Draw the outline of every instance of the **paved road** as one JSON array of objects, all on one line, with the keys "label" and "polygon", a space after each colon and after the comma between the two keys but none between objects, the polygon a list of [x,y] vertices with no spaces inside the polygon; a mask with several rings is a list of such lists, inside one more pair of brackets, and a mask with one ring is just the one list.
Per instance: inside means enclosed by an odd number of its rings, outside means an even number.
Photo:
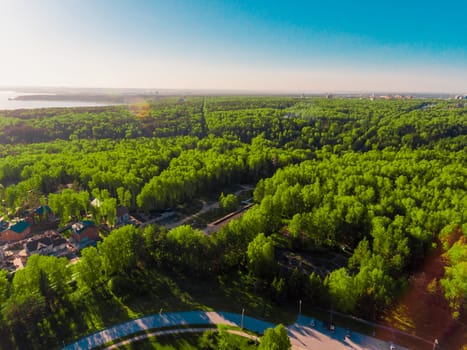
[{"label": "paved road", "polygon": [[[240,326],[241,322],[241,315],[232,313],[224,312],[187,311],[189,312],[179,312],[173,313],[157,314],[129,321],[95,333],[65,347],[64,349],[70,350],[75,349],[91,349],[117,339],[139,332],[147,330],[168,327],[191,325],[213,325],[222,324],[234,326]],[[255,319],[244,315],[243,325],[245,329],[261,334],[268,328],[276,326],[274,324]]]},{"label": "paved road", "polygon": [[[334,314],[350,319],[352,319],[360,323],[369,325],[375,328],[385,330],[392,333],[393,335],[397,335],[398,334],[408,338],[411,338],[421,343],[424,343],[430,346],[434,344],[433,343],[419,336],[402,331],[402,330],[380,324],[362,319],[357,317],[342,313],[337,311],[333,311]],[[331,310],[321,309],[322,310],[326,312],[328,312]]]},{"label": "paved road", "polygon": [[[219,201],[214,202],[210,204],[209,205],[206,201],[202,201],[203,205],[203,207],[197,212],[176,222],[165,225],[164,225],[167,229],[171,229],[176,227],[182,225],[198,216],[199,216],[213,209],[218,208],[220,204]],[[246,191],[254,189],[254,187],[249,185],[241,185],[242,189],[235,192],[234,195],[237,196],[242,193]],[[143,227],[152,221],[154,221],[154,219],[147,222],[145,222]]]},{"label": "paved road", "polygon": [[215,202],[208,205],[206,201],[202,201],[203,206],[202,207],[199,211],[176,222],[165,225],[164,225],[167,229],[171,229],[182,225],[193,219],[198,216],[203,214],[215,208],[219,208],[219,202]]},{"label": "paved road", "polygon": [[[188,311],[153,315],[129,321],[92,334],[66,346],[65,350],[90,349],[135,333],[148,330],[170,327],[194,325],[198,326],[223,324],[233,326],[240,326],[242,322],[242,315],[226,312]],[[310,326],[312,319],[301,316],[296,323],[288,327],[289,336],[294,350],[311,349],[332,349],[341,350],[355,349],[384,350],[389,349],[389,343],[353,332],[349,340],[345,336],[346,330],[336,327],[334,334],[323,328]],[[276,326],[274,324],[246,316],[243,317],[243,328],[262,335],[266,329]]]}]

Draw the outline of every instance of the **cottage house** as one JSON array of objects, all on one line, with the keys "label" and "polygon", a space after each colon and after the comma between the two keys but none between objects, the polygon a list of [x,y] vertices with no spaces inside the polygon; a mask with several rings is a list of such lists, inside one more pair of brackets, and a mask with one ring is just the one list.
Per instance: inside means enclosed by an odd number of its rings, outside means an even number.
[{"label": "cottage house", "polygon": [[68,241],[58,234],[52,231],[48,231],[45,235],[38,237],[33,238],[29,240],[25,245],[25,250],[28,255],[36,254],[47,255],[54,255],[58,253],[62,252],[67,249]]},{"label": "cottage house", "polygon": [[50,222],[54,221],[55,218],[51,209],[48,205],[43,205],[41,206],[36,208],[31,212],[29,217],[29,221],[31,224],[38,223],[46,222]]},{"label": "cottage house", "polygon": [[79,243],[86,239],[91,241],[95,241],[99,239],[99,232],[98,228],[94,222],[89,220],[83,220],[72,225],[71,230],[73,239]]},{"label": "cottage house", "polygon": [[9,222],[1,220],[0,223],[0,232],[4,231],[5,230],[9,227]]},{"label": "cottage house", "polygon": [[117,226],[126,224],[130,222],[129,211],[127,207],[122,206],[118,206],[116,212],[116,216],[115,225]]},{"label": "cottage house", "polygon": [[20,221],[8,227],[1,231],[1,237],[3,241],[8,242],[13,242],[18,241],[23,239],[31,232],[31,228],[30,224],[26,221]]},{"label": "cottage house", "polygon": [[52,246],[53,244],[52,250],[52,254],[57,253],[59,253],[64,251],[67,249],[68,241],[61,236],[57,234],[51,237],[52,239]]}]

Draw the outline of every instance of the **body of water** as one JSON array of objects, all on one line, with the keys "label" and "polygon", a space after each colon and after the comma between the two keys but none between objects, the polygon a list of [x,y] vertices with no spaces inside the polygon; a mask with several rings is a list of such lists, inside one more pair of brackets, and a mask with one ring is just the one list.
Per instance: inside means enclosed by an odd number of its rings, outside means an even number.
[{"label": "body of water", "polygon": [[[111,103],[88,102],[86,101],[64,101],[42,100],[32,101],[34,100],[10,100],[16,96],[27,95],[37,95],[33,93],[23,93],[21,92],[0,90],[0,110],[28,109],[40,108],[63,107],[85,107],[100,106],[111,105]],[[44,95],[44,92],[39,94]]]}]

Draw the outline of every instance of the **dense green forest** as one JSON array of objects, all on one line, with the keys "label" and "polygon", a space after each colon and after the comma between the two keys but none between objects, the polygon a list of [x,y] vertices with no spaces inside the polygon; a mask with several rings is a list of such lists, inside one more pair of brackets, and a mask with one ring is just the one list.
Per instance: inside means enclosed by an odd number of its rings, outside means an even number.
[{"label": "dense green forest", "polygon": [[375,321],[393,304],[408,286],[408,278],[416,273],[431,250],[440,244],[445,251],[445,275],[436,283],[449,304],[454,318],[462,317],[467,304],[467,106],[463,102],[442,100],[374,100],[277,97],[155,97],[135,105],[85,108],[0,111],[0,197],[5,220],[36,202],[47,202],[61,220],[61,225],[85,217],[91,210],[90,199],[98,196],[104,203],[99,214],[110,222],[115,221],[115,205],[125,205],[134,213],[150,213],[192,202],[207,193],[220,193],[227,187],[240,184],[254,184],[254,206],[241,217],[210,236],[185,224],[170,230],[154,225],[139,229],[130,225],[110,231],[98,246],[84,249],[78,262],[71,266],[67,259],[32,255],[25,268],[11,276],[0,270],[1,337],[6,347],[33,348],[58,347],[63,339],[69,341],[115,321],[102,310],[116,303],[120,306],[142,298],[162,299],[171,277],[216,284],[240,275],[242,283],[251,295],[258,295],[281,307],[302,299],[309,305],[328,307]]}]

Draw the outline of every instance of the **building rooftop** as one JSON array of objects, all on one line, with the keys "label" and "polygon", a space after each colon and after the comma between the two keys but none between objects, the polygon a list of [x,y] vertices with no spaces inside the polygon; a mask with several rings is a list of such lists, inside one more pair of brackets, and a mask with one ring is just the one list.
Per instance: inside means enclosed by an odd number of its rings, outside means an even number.
[{"label": "building rooftop", "polygon": [[68,241],[64,238],[58,235],[52,237],[53,245],[55,247],[59,246],[63,244],[66,244]]},{"label": "building rooftop", "polygon": [[5,230],[9,227],[9,223],[5,221],[0,221],[0,231],[4,231]]},{"label": "building rooftop", "polygon": [[72,225],[72,229],[75,233],[79,235],[80,234],[87,228],[90,227],[94,227],[96,226],[94,222],[95,221],[87,220],[83,220]]},{"label": "building rooftop", "polygon": [[20,221],[15,224],[10,226],[9,229],[14,232],[19,233],[17,234],[21,233],[29,227],[30,227],[30,224],[28,222],[24,221]]},{"label": "building rooftop", "polygon": [[39,215],[43,215],[44,213],[44,212],[48,214],[52,212],[51,208],[47,205],[43,205],[45,206],[41,206],[35,209],[35,213]]},{"label": "building rooftop", "polygon": [[116,212],[117,217],[119,217],[129,213],[129,211],[127,207],[122,206],[118,206]]},{"label": "building rooftop", "polygon": [[46,247],[52,245],[52,239],[49,237],[41,237],[41,238],[33,240],[30,241],[26,243],[26,247],[27,251],[32,253],[45,246]]}]

